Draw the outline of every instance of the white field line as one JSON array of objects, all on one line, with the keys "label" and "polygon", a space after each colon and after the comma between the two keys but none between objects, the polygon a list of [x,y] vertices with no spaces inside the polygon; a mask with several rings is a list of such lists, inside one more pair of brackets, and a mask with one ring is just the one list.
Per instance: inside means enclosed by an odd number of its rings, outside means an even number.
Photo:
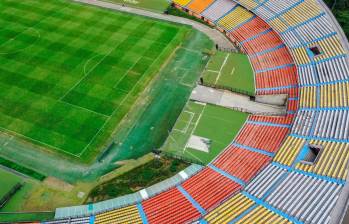
[{"label": "white field line", "polygon": [[51,145],[40,141],[29,137],[22,134],[8,129],[3,127],[0,127],[0,129],[1,129],[6,132],[13,133],[11,134],[16,135],[21,137],[43,145],[47,147],[53,148],[59,151],[63,152],[72,156],[80,158],[78,157],[81,157],[77,155],[69,152],[57,147]]},{"label": "white field line", "polygon": [[195,115],[196,114],[190,111],[185,111],[185,112],[190,114],[190,119],[188,123],[187,121],[187,124],[184,130],[184,134],[185,133],[187,132],[190,125]]},{"label": "white field line", "polygon": [[[78,157],[81,157],[87,149],[92,143],[97,136],[98,136],[101,131],[113,116],[115,113],[123,104],[136,87],[145,76],[144,75],[148,70],[160,56],[162,53],[158,55],[148,67],[146,71],[143,73],[141,77],[136,83],[131,90],[127,94],[118,106],[113,112],[110,116],[99,129],[96,133],[91,139],[90,141],[81,152],[80,152]],[[169,43],[166,47],[166,48],[170,46],[170,44]],[[177,47],[174,51],[173,53],[179,48]],[[174,55],[172,54],[168,57],[172,57]],[[163,52],[165,52],[164,50]]]},{"label": "white field line", "polygon": [[235,66],[232,70],[230,75],[233,76],[235,72]]},{"label": "white field line", "polygon": [[138,62],[142,57],[142,55],[140,55],[138,59],[133,64],[124,74],[121,78],[122,79],[120,79],[115,83],[117,84],[114,84],[113,88],[116,88],[119,84],[126,76],[130,71]]},{"label": "white field line", "polygon": [[193,118],[195,115],[196,114],[190,111],[183,111],[183,113],[187,113],[190,114],[190,118],[188,122],[186,122],[186,127],[185,125],[184,129],[180,130],[181,129],[174,129],[172,130],[180,132],[184,134],[187,132],[187,131],[189,127],[191,122],[192,122]]},{"label": "white field line", "polygon": [[216,78],[215,83],[216,85],[221,75],[221,73],[230,55],[231,54],[227,54],[227,55],[220,69],[217,77]]},{"label": "white field line", "polygon": [[110,116],[94,111],[80,106],[73,104],[70,103],[65,101],[59,101],[61,102],[77,108],[93,113],[97,115],[102,116],[106,118],[109,118]]},{"label": "white field line", "polygon": [[[85,68],[85,66],[84,67],[84,76],[69,89],[63,96],[58,99],[61,101],[66,97],[64,96],[66,96],[75,88],[92,72],[105,58],[111,54],[111,52],[115,50],[117,46],[119,46],[118,44],[116,47],[111,49],[107,54],[103,56],[101,60],[99,60],[99,62],[95,65],[86,73]],[[85,65],[86,65],[87,62],[88,62],[95,57],[96,56],[92,57],[87,61],[86,62]]]},{"label": "white field line", "polygon": [[204,163],[201,159],[193,154],[189,151],[187,153],[191,155],[191,156],[195,158],[201,162]]},{"label": "white field line", "polygon": [[[34,42],[28,45],[23,48],[16,50],[12,52],[0,52],[0,55],[4,55],[17,53],[25,50],[32,46],[40,39],[41,39],[41,35],[39,31],[37,29],[30,27],[32,28],[28,28],[28,30],[31,29],[36,33],[38,37],[37,38]],[[3,44],[4,46],[4,43],[0,45],[0,49],[2,46]],[[4,42],[6,43],[9,41]]]},{"label": "white field line", "polygon": [[[206,104],[200,113],[198,118],[194,125],[194,126],[189,136],[189,138],[190,138],[196,129],[197,125],[198,125],[203,113],[204,113],[204,111],[206,107]],[[183,149],[183,155],[185,151],[186,151],[188,143],[188,140],[184,148]]]},{"label": "white field line", "polygon": [[215,73],[219,73],[219,71],[213,70],[208,70],[210,69],[206,70],[207,71]]}]

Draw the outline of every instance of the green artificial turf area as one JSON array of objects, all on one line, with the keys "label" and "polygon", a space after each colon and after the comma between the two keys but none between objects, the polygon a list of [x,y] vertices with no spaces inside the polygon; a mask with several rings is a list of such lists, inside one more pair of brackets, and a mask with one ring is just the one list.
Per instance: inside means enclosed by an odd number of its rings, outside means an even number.
[{"label": "green artificial turf area", "polygon": [[0,168],[0,199],[5,195],[18,183],[22,182],[21,178],[16,175],[4,170]]},{"label": "green artificial turf area", "polygon": [[203,74],[203,78],[204,82],[210,85],[215,85],[224,87],[230,89],[240,90],[250,95],[254,95],[255,90],[254,81],[254,74],[247,55],[236,53],[230,53],[218,51],[215,55],[212,56]]},{"label": "green artificial turf area", "polygon": [[22,139],[85,161],[89,161],[94,158],[110,137],[118,124],[128,112],[148,83],[158,72],[173,51],[180,43],[190,29],[185,27],[137,16],[102,9],[62,0],[38,1],[34,0],[18,1],[4,0],[0,7],[0,89],[0,129]]},{"label": "green artificial turf area", "polygon": [[[167,140],[161,150],[165,152],[188,160],[205,164],[210,162],[232,141],[243,125],[248,116],[248,114],[213,105],[197,103],[190,100],[179,117]],[[204,152],[188,147],[188,140],[193,135],[203,137],[210,140],[209,152]]]},{"label": "green artificial turf area", "polygon": [[141,8],[158,12],[164,12],[168,6],[169,5],[169,1],[165,0],[105,0],[103,1],[108,1],[113,3],[122,4],[132,7]]}]

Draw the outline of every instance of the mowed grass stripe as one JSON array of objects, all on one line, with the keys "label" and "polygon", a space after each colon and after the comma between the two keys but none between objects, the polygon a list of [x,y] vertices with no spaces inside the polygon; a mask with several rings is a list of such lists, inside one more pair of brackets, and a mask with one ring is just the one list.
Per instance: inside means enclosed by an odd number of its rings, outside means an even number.
[{"label": "mowed grass stripe", "polygon": [[93,152],[86,155],[83,159],[88,160],[97,153],[97,148],[102,146],[145,87],[173,50],[182,40],[189,28],[121,13],[117,13],[65,1],[46,1],[42,5],[30,0],[23,2],[4,1],[4,10],[0,12],[0,24],[4,26],[0,30],[0,40],[7,40],[6,44],[0,46],[0,85],[3,90],[0,94],[0,111],[1,115],[0,125],[2,129],[58,150],[76,156],[81,156],[91,146]]}]

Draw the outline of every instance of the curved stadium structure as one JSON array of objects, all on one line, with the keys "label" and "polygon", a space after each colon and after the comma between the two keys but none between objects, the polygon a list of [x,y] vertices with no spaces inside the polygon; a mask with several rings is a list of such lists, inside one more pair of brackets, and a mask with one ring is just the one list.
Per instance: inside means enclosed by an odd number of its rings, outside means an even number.
[{"label": "curved stadium structure", "polygon": [[274,117],[250,115],[237,136],[229,146],[206,167],[192,166],[164,182],[133,194],[103,202],[81,206],[57,208],[54,220],[46,223],[152,223],[166,224],[175,223],[335,223],[341,222],[344,216],[348,197],[349,127],[349,78],[348,42],[341,29],[321,1],[311,0],[271,0],[263,1],[243,0],[239,1],[225,0],[174,0],[173,5],[213,25],[237,45],[248,55],[255,74],[256,95],[275,94],[288,94],[287,115],[283,117]]}]

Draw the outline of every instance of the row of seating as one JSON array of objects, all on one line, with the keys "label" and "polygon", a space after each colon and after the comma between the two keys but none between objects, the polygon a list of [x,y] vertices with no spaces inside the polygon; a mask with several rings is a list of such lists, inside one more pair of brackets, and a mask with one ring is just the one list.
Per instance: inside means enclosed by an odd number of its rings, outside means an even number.
[{"label": "row of seating", "polygon": [[288,114],[285,116],[263,116],[253,115],[249,116],[249,120],[252,121],[261,122],[265,122],[279,124],[291,124],[294,118],[294,114]]},{"label": "row of seating", "polygon": [[231,196],[241,189],[241,185],[240,185],[232,180],[214,170],[208,167],[201,172],[184,182],[182,186],[193,198],[201,207],[207,211],[215,207],[223,201]]},{"label": "row of seating", "polygon": [[314,129],[313,136],[323,138],[327,138],[339,140],[348,140],[349,138],[349,111],[347,110],[325,110],[317,112],[317,116],[314,122]]},{"label": "row of seating", "polygon": [[277,151],[280,147],[283,140],[286,136],[288,134],[289,128],[285,127],[274,126],[266,125],[252,124],[246,123],[240,131],[239,135],[236,138],[235,142],[242,145],[254,148],[273,153]]},{"label": "row of seating", "polygon": [[96,215],[94,223],[99,224],[114,223],[118,223],[123,224],[121,223],[137,224],[141,224],[143,223],[138,210],[136,206],[135,205],[131,205],[120,209],[114,210]]},{"label": "row of seating", "polygon": [[143,202],[142,203],[147,219],[149,224],[156,223],[156,224],[163,223],[173,224],[182,223],[187,223],[192,220],[192,221],[199,218],[201,214],[199,212],[183,194],[176,188],[173,188],[149,199]]},{"label": "row of seating", "polygon": [[[279,10],[265,10],[265,7],[257,7],[260,5],[269,3],[273,5],[270,1],[260,3],[249,0],[238,1],[249,9],[264,11],[269,13],[262,13],[267,21],[272,25],[274,29],[281,31],[280,34],[283,39],[298,39],[299,35],[294,33],[293,30],[301,30],[305,33],[308,32],[307,39],[294,41],[289,45],[288,41],[284,42],[291,48],[292,55],[296,60],[297,69],[302,84],[306,85],[310,85],[322,82],[330,82],[334,80],[342,80],[346,78],[347,72],[347,59],[331,57],[346,53],[341,49],[340,40],[335,36],[329,36],[321,39],[322,36],[333,33],[333,29],[327,27],[324,32],[320,33],[318,26],[311,27],[318,30],[318,35],[311,36],[311,29],[302,28],[301,23],[319,14],[324,13],[319,10],[314,10],[310,13],[305,13],[313,7],[319,9],[314,0],[307,5],[309,1],[285,1],[272,0],[278,3],[274,6]],[[296,219],[311,223],[326,223],[335,202],[334,197],[336,198],[341,187],[337,184],[317,177],[306,176],[293,172],[289,172],[290,181],[284,175],[282,181],[286,178],[285,185],[292,182],[291,177],[299,175],[299,184],[308,183],[312,183],[307,191],[299,197],[298,201],[291,197],[286,200],[282,200],[282,196],[276,196],[276,201],[271,200],[266,202],[281,210],[288,214],[292,214]],[[338,146],[337,150],[341,150],[342,158],[339,153],[323,149],[321,156],[315,165],[305,164],[299,162],[301,150],[306,143],[306,139],[297,137],[289,136],[275,157],[275,161],[285,165],[285,167],[292,167],[296,166],[296,170],[302,170],[311,174],[315,173],[325,176],[330,176],[338,178],[345,178],[347,173],[347,162],[344,162],[348,153],[344,145]],[[320,86],[326,90],[319,90],[320,94],[317,94],[317,86],[306,86],[301,89],[301,100],[300,107],[318,107],[317,97],[320,96],[327,101],[320,106],[325,107],[329,105],[346,105],[346,88],[345,84],[340,87],[336,84],[333,90],[328,87]],[[316,124],[312,123],[317,121],[318,112],[302,110],[297,115],[293,129],[293,133],[303,136],[317,134]],[[290,98],[298,98],[297,88],[273,89],[261,89],[264,87],[259,87],[256,93],[291,93]],[[308,204],[312,202],[304,203],[303,207],[298,203],[300,199],[306,200],[305,195],[310,195],[309,191],[314,190],[316,185],[319,190],[317,191],[325,192],[327,197],[322,194],[316,199],[314,197],[314,204]],[[217,213],[213,212],[206,217],[221,217],[217,220],[231,220],[236,217],[229,217],[230,213],[220,216],[220,213],[230,209],[227,207],[223,207],[224,204],[216,209],[221,211]],[[324,51],[320,57],[311,57],[312,55],[308,53],[308,48],[316,44],[320,49]],[[263,181],[275,182],[275,187],[280,186],[279,179],[276,175],[275,177],[261,178]],[[243,36],[237,35],[233,35],[234,39],[240,43],[247,40]],[[291,206],[287,211],[286,207],[278,207],[277,201]],[[284,22],[296,13],[300,13],[290,23]],[[322,116],[336,119],[333,116],[340,116],[341,112],[331,112],[336,114],[331,117],[327,114]],[[256,24],[257,18],[253,18],[244,23]],[[282,172],[287,173],[287,169],[281,169],[273,165],[274,169],[283,171],[278,175],[282,176]],[[318,128],[323,130],[328,127],[318,122]],[[334,126],[332,134],[337,130],[342,130],[344,127]],[[257,80],[258,70],[256,72],[256,86],[262,79]],[[335,191],[331,191],[324,186],[330,186],[330,184]],[[272,187],[264,191],[277,192]],[[268,32],[267,28],[263,27],[260,32]],[[255,184],[251,189],[258,189],[259,184]],[[286,190],[295,189],[295,187],[285,187]],[[240,29],[247,33],[241,25],[236,30]],[[256,35],[250,34],[249,38],[254,39]],[[289,107],[297,109],[295,103]],[[256,218],[263,219],[260,213]],[[255,180],[263,176],[260,173]],[[322,146],[326,143],[331,144],[322,140]],[[291,26],[297,27],[291,31]],[[296,207],[301,210],[296,210],[291,210]],[[270,169],[265,171],[270,174]],[[305,216],[310,217],[310,220],[305,218]],[[234,28],[231,28],[231,32],[234,32]],[[247,44],[241,44],[246,48]],[[251,211],[245,216],[248,217]],[[339,92],[341,97],[337,97]],[[244,219],[245,223],[249,219]],[[336,64],[332,63],[336,60]],[[248,189],[249,185],[244,189]],[[318,102],[325,102],[324,100]]]},{"label": "row of seating", "polygon": [[327,223],[328,219],[336,201],[335,198],[337,197],[342,185],[335,182],[331,182],[308,175],[305,175],[291,170],[287,170],[271,163],[267,168],[262,171],[260,175],[251,182],[245,189],[249,193],[257,198],[265,200],[265,202],[272,206],[302,222],[307,223]]},{"label": "row of seating", "polygon": [[343,83],[338,83],[327,85],[323,85],[318,88],[320,88],[319,93],[320,91],[320,107],[325,108],[329,107],[332,108],[337,107],[344,108],[349,106],[349,82],[341,82]]},{"label": "row of seating", "polygon": [[239,147],[235,145],[230,145],[213,163],[213,165],[223,170],[231,175],[236,177],[242,180],[247,183],[263,168],[271,161],[271,157],[267,155],[257,152],[244,149]]}]

